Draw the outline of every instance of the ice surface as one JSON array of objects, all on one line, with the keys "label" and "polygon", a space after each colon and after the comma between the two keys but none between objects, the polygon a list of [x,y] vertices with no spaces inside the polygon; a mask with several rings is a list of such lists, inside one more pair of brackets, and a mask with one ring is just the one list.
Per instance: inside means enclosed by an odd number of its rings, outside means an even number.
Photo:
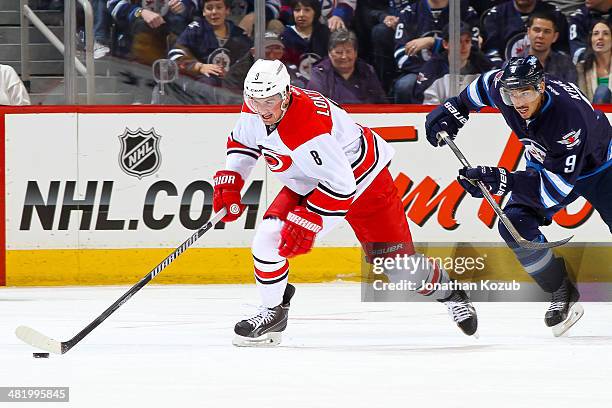
[{"label": "ice surface", "polygon": [[360,303],[360,285],[351,283],[298,284],[282,346],[272,349],[235,348],[231,344],[234,323],[254,310],[259,298],[254,285],[147,286],[66,355],[34,360],[32,352],[38,351],[18,341],[13,332],[22,323],[58,340],[68,340],[126,291],[127,287],[48,288],[4,288],[0,290],[0,386],[70,386],[70,403],[44,403],[43,407],[281,407],[285,408],[354,407],[496,407],[609,407],[612,403],[612,303],[584,303],[585,315],[566,337],[555,338],[543,322],[546,303],[477,303],[480,324],[478,340],[464,336],[450,321],[444,306],[437,303]]}]

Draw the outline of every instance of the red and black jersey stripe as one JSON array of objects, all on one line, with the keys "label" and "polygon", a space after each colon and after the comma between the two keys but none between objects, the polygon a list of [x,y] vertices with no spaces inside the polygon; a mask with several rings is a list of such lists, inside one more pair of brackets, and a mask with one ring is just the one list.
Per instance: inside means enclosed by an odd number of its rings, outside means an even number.
[{"label": "red and black jersey stripe", "polygon": [[249,156],[257,160],[261,155],[261,151],[258,149],[249,147],[241,143],[234,140],[233,137],[233,133],[228,137],[227,144],[227,148],[226,155],[233,154],[241,154]]},{"label": "red and black jersey stripe", "polygon": [[353,201],[356,191],[354,191],[348,194],[344,194],[333,191],[321,183],[319,183],[316,189],[309,195],[305,206],[310,210],[323,216],[345,216],[347,213],[349,208]]},{"label": "red and black jersey stripe", "polygon": [[378,143],[372,131],[368,128],[362,128],[361,145],[361,151],[359,156],[356,161],[351,164],[356,182],[358,184],[364,180],[377,166],[380,154],[378,148]]}]

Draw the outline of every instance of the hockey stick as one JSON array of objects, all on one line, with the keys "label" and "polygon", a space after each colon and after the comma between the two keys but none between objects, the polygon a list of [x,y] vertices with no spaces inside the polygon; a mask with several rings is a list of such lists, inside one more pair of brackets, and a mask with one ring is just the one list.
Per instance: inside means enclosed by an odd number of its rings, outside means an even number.
[{"label": "hockey stick", "polygon": [[[573,236],[571,236],[562,240],[551,242],[535,242],[524,239],[516,229],[508,217],[501,209],[482,181],[478,181],[477,185],[482,192],[484,197],[499,217],[501,221],[508,230],[518,245],[523,248],[530,249],[544,249],[551,248],[563,245],[573,238]],[[469,169],[473,168],[454,142],[445,131],[438,132],[438,140],[444,141],[451,149],[462,164],[464,166]],[[473,185],[474,183],[470,180]]]},{"label": "hockey stick", "polygon": [[27,326],[19,326],[15,333],[18,338],[26,343],[43,350],[56,354],[65,354],[105,320],[143,287],[154,278],[204,234],[220,221],[226,214],[226,210],[223,209],[217,213],[204,225],[199,229],[132,287],[94,320],[71,339],[66,341],[57,341]]}]

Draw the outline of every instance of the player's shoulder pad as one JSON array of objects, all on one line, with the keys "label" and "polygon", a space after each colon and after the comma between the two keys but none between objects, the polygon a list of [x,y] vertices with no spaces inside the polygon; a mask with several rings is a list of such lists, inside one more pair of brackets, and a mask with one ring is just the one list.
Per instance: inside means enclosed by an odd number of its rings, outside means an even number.
[{"label": "player's shoulder pad", "polygon": [[[331,107],[324,97],[317,98],[317,104],[321,106],[316,106],[314,101],[299,88],[291,87],[292,101],[285,115],[282,119],[277,129],[279,135],[284,144],[292,151],[296,149],[305,143],[323,134],[331,134],[332,127],[331,112]],[[316,112],[325,112],[328,114],[321,114]],[[323,104],[327,105],[326,109],[322,107]],[[317,94],[317,92],[309,91]]]}]

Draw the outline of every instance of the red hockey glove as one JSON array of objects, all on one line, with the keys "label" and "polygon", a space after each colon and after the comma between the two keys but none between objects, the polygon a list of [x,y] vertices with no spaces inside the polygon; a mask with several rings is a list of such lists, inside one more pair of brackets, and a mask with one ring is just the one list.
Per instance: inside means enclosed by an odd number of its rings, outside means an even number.
[{"label": "red hockey glove", "polygon": [[279,246],[279,255],[289,258],[309,252],[314,244],[316,234],[322,230],[322,225],[323,221],[321,216],[308,210],[305,207],[299,206],[293,209],[287,216],[281,232],[281,240]]},{"label": "red hockey glove", "polygon": [[224,222],[231,222],[239,218],[246,207],[241,202],[240,191],[244,185],[244,181],[239,173],[227,170],[221,170],[216,173],[213,179],[214,183],[213,204],[213,208],[215,212],[219,212],[222,208],[226,208],[228,214],[221,220]]}]

